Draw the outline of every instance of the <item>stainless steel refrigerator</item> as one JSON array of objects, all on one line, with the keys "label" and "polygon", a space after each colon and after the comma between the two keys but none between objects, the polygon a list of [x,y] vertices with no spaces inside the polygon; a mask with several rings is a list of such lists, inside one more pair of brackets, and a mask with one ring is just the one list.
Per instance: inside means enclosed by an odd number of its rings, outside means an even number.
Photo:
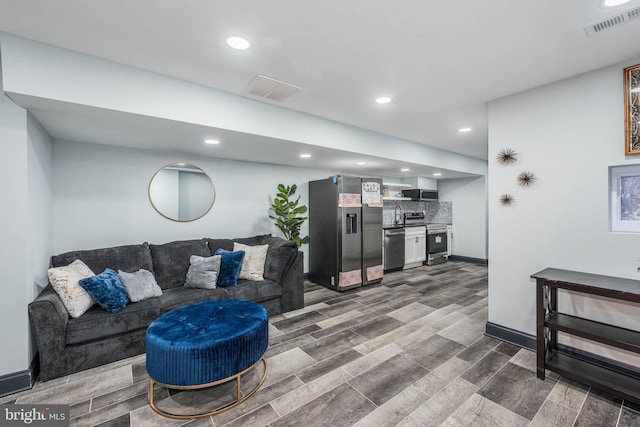
[{"label": "stainless steel refrigerator", "polygon": [[382,237],[383,208],[381,179],[337,175],[327,179],[309,182],[309,279],[314,282],[341,291],[382,281],[383,272]]}]

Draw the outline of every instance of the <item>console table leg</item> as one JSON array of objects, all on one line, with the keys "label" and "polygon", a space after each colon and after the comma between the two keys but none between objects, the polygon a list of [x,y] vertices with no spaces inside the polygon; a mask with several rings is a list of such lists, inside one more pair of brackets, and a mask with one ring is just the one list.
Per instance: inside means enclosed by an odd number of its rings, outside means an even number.
[{"label": "console table leg", "polygon": [[536,340],[537,348],[536,346],[537,364],[537,378],[544,380],[545,378],[545,359],[546,355],[545,348],[545,314],[546,300],[544,281],[540,279],[537,279],[536,294]]},{"label": "console table leg", "polygon": [[[554,287],[550,287],[550,294],[549,299],[550,297],[549,305],[551,312],[556,313],[558,312],[558,288]],[[550,339],[549,348],[555,353],[558,349],[558,331],[554,329],[551,329],[550,334]]]}]

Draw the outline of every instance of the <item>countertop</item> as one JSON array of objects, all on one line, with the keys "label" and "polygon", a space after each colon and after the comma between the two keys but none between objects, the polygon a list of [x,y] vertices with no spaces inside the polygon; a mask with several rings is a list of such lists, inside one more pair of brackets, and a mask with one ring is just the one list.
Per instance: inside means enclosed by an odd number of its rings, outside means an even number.
[{"label": "countertop", "polygon": [[411,224],[407,225],[401,224],[383,224],[383,229],[396,229],[410,227],[422,226],[426,226],[426,224],[422,223],[424,224]]},{"label": "countertop", "polygon": [[397,229],[404,228],[404,225],[402,224],[383,224],[383,229]]},{"label": "countertop", "polygon": [[[405,225],[401,223],[402,224],[383,224],[383,229],[396,229],[408,227],[423,226],[429,225],[427,223],[421,224],[410,224],[405,226]],[[452,225],[450,224],[445,224],[448,225]]]}]

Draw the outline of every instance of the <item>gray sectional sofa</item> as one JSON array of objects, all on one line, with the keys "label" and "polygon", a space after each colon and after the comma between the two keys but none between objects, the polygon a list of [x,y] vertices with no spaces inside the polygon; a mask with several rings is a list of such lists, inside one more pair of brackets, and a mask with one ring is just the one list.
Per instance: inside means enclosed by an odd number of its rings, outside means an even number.
[{"label": "gray sectional sofa", "polygon": [[[161,296],[129,304],[119,313],[109,313],[96,304],[79,318],[71,318],[61,300],[50,283],[27,308],[39,351],[40,379],[44,381],[115,361],[145,352],[145,335],[148,325],[163,313],[184,305],[212,299],[246,299],[260,303],[273,315],[304,307],[303,270],[303,255],[293,242],[267,235],[248,238],[228,239],[205,239],[172,242],[164,244],[141,244],[100,249],[69,252],[51,257],[51,267],[65,266],[79,258],[97,274],[108,268],[130,272],[144,269],[153,272],[157,282],[164,291]],[[269,244],[263,281],[239,280],[237,286],[209,290],[183,287],[192,255],[211,256],[219,248],[232,251],[234,241],[250,246]]]}]

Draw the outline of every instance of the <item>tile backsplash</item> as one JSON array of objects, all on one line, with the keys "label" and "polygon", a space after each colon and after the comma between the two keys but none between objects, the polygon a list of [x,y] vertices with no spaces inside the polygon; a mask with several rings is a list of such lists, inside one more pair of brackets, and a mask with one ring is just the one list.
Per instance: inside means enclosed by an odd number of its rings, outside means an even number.
[{"label": "tile backsplash", "polygon": [[383,224],[394,224],[395,212],[395,207],[400,206],[402,213],[409,212],[425,212],[426,223],[441,223],[452,224],[452,202],[448,201],[403,201],[385,200],[383,207]]}]

